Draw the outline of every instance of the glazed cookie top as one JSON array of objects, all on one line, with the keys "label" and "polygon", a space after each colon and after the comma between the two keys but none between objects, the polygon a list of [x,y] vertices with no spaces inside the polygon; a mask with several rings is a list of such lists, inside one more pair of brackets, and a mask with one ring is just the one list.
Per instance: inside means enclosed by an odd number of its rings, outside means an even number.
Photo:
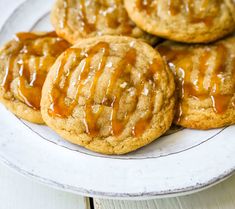
[{"label": "glazed cookie top", "polygon": [[108,154],[121,154],[132,151],[151,142],[164,133],[170,126],[173,119],[174,99],[174,83],[173,76],[159,54],[154,49],[144,42],[132,38],[116,36],[105,36],[103,37],[85,39],[79,42],[73,47],[62,54],[53,66],[46,80],[43,90],[43,95],[41,104],[43,117],[46,123],[66,139],[95,151]]},{"label": "glazed cookie top", "polygon": [[[19,116],[34,122],[40,123],[43,122],[40,113],[40,108],[41,90],[48,71],[50,67],[54,62],[58,55],[59,55],[70,46],[66,41],[58,37],[55,32],[45,33],[29,33],[18,33],[13,40],[8,43],[1,49],[0,54],[0,97],[4,104],[12,111]],[[33,115],[28,117],[26,113],[29,113],[29,109],[31,109]],[[21,109],[20,104],[25,107]],[[21,110],[25,110],[25,112]]]},{"label": "glazed cookie top", "polygon": [[232,15],[233,15],[234,20],[235,22],[235,1],[233,0],[225,0],[225,1],[227,4],[230,10]]},{"label": "glazed cookie top", "polygon": [[52,24],[59,35],[74,44],[78,39],[83,38],[99,36],[104,35],[124,35],[145,39],[148,43],[153,44],[158,40],[157,38],[144,32],[135,25],[129,18],[123,4],[123,0],[61,0],[57,0],[53,8],[51,15]]},{"label": "glazed cookie top", "polygon": [[188,45],[180,44],[168,41],[157,47],[158,51],[165,57],[170,67],[177,77],[177,81],[179,93],[178,113],[175,119],[176,123],[187,127],[203,129],[214,128],[223,126],[235,123],[235,47],[234,49],[235,41],[235,37],[231,37],[224,40],[208,45]]},{"label": "glazed cookie top", "polygon": [[152,34],[176,41],[192,43],[210,42],[221,38],[235,30],[235,20],[233,19],[231,10],[224,0],[166,0],[125,0],[125,5],[130,17],[139,27]]}]

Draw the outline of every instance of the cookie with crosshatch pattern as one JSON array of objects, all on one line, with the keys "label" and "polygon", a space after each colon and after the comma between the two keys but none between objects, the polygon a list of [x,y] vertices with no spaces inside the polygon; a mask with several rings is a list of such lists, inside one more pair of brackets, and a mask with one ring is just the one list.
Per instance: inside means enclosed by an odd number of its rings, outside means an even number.
[{"label": "cookie with crosshatch pattern", "polygon": [[124,0],[127,11],[131,19],[142,29],[152,34],[168,39],[181,42],[192,43],[205,43],[217,40],[227,35],[235,30],[234,7],[235,9],[234,3],[230,0],[222,1],[224,0],[148,0]]},{"label": "cookie with crosshatch pattern", "polygon": [[155,36],[149,34],[145,32],[136,26],[130,19],[124,7],[123,0],[61,0],[57,0],[55,3],[51,13],[51,21],[58,35],[69,41],[70,43],[74,44],[79,39],[98,36],[105,35],[123,35],[132,37],[136,38],[140,38],[144,40],[150,44],[155,44],[159,39]]},{"label": "cookie with crosshatch pattern", "polygon": [[0,51],[0,101],[12,112],[19,117],[34,123],[44,123],[44,122],[41,116],[40,108],[41,90],[48,71],[58,56],[71,45],[68,42],[57,36],[55,32],[43,33],[32,33],[26,32],[16,34],[15,38],[6,44]]},{"label": "cookie with crosshatch pattern", "polygon": [[217,128],[233,124],[235,123],[235,43],[235,37],[233,36],[209,45],[186,45],[168,41],[158,46],[157,48],[160,53],[167,61],[170,67],[174,73],[177,81],[177,90],[179,97],[177,104],[177,113],[175,117],[175,123],[184,127],[198,129],[206,129]]},{"label": "cookie with crosshatch pattern", "polygon": [[41,107],[42,107],[42,115],[47,125],[54,130],[64,138],[73,143],[80,145],[97,152],[107,154],[124,154],[135,150],[155,140],[167,131],[170,127],[173,119],[175,99],[174,93],[175,87],[173,75],[159,53],[150,46],[144,42],[130,37],[110,36],[102,36],[104,37],[91,38],[82,40],[61,55],[52,67],[48,75],[43,88]]}]

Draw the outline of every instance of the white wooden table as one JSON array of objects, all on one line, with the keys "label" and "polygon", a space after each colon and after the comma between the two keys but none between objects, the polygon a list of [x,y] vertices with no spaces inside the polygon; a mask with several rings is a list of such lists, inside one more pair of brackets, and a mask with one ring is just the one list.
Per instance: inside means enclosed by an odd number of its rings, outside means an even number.
[{"label": "white wooden table", "polygon": [[[40,184],[18,174],[11,170],[1,163],[0,164],[0,209],[93,209],[91,208],[100,209],[235,209],[235,176],[212,188],[202,192],[182,197],[175,198],[159,199],[147,201],[122,201],[114,200],[92,199],[56,190]],[[0,28],[6,19],[17,6],[25,0],[0,0]]]},{"label": "white wooden table", "polygon": [[218,185],[211,188],[205,191],[191,195],[175,198],[160,199],[145,201],[125,201],[111,200],[95,199],[92,201],[88,198],[56,190],[40,184],[20,175],[14,171],[11,170],[0,162],[0,209],[92,209],[91,203],[93,201],[95,209],[235,209],[235,176]]}]

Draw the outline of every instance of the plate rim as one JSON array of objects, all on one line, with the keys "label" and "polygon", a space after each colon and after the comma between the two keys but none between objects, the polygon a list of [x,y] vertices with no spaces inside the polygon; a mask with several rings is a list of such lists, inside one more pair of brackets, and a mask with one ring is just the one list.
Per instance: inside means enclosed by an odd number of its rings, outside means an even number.
[{"label": "plate rim", "polygon": [[158,198],[156,199],[175,197],[193,194],[207,189],[212,187],[224,181],[234,175],[235,175],[235,167],[219,176],[212,179],[206,183],[202,184],[198,184],[195,186],[191,186],[179,189],[177,189],[167,192],[154,192],[132,193],[123,193],[107,192],[103,192],[92,190],[88,190],[84,188],[75,187],[70,185],[63,184],[57,181],[40,176],[34,174],[19,167],[10,161],[6,159],[0,154],[0,159],[2,163],[3,163],[8,167],[16,172],[37,182],[50,187],[63,191],[65,191],[84,196],[87,196],[95,198],[120,199],[118,200],[144,200],[153,199]]},{"label": "plate rim", "polygon": [[[62,190],[82,195],[88,195],[94,197],[100,197],[124,199],[147,199],[158,198],[178,196],[195,193],[196,192],[206,189],[223,181],[231,176],[235,173],[235,166],[229,170],[205,183],[201,184],[197,184],[196,186],[191,186],[179,189],[175,189],[170,191],[160,192],[154,192],[132,193],[131,194],[123,193],[103,192],[92,190],[87,190],[84,188],[74,187],[70,185],[61,184],[60,182],[55,181],[52,179],[46,178],[42,176],[36,175],[33,173],[23,169],[19,167],[15,164],[1,155],[0,156],[0,160],[6,165],[10,168],[23,175],[31,178],[46,185]],[[32,0],[25,0],[15,8],[4,22],[0,29],[0,33],[2,33],[9,23],[16,12],[24,7],[28,2],[32,2]]]}]

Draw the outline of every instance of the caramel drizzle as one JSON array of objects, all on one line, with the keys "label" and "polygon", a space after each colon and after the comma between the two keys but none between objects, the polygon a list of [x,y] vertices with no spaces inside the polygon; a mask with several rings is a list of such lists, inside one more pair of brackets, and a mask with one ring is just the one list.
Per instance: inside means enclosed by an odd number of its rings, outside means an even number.
[{"label": "caramel drizzle", "polygon": [[[10,86],[11,82],[13,79],[13,70],[15,63],[15,62],[17,59],[17,53],[13,54],[8,56],[8,63],[6,67],[5,68],[5,73],[3,81],[2,81],[1,85],[5,90],[6,92],[10,91]],[[33,33],[25,32],[27,33],[23,32],[21,33],[17,33],[15,37],[15,40],[20,43],[22,42],[22,45],[20,50],[19,48],[19,51],[22,50],[25,46],[23,42],[27,41],[28,40],[34,40],[39,38],[52,37],[57,37],[57,36],[55,32],[49,32],[45,34],[42,35]],[[33,55],[37,56],[37,54],[35,51],[35,50],[30,49],[30,53],[34,53]],[[25,53],[23,54],[29,53],[29,50],[23,50],[25,51],[21,51],[21,53]],[[33,50],[34,52],[32,52]]]},{"label": "caramel drizzle", "polygon": [[[207,16],[202,17],[202,13],[200,13],[196,14],[195,12],[193,0],[188,0],[187,2],[186,0],[185,8],[189,18],[190,23],[199,23],[203,22],[205,25],[209,27],[210,26],[213,24],[214,17],[215,17],[217,12],[214,12],[213,15]],[[209,1],[208,0],[204,0],[202,3],[200,10],[201,11],[206,10],[206,9],[208,6]]]},{"label": "caramel drizzle", "polygon": [[[67,92],[69,87],[69,82],[71,78],[73,72],[76,66],[73,65],[67,68],[67,75],[64,82],[62,88],[60,83],[62,79],[66,62],[69,57],[71,53],[73,53],[75,57],[75,59],[80,56],[81,50],[79,49],[69,49],[64,53],[63,58],[60,62],[59,67],[57,70],[56,75],[54,82],[53,87],[50,93],[50,97],[51,103],[48,113],[53,116],[58,116],[56,117],[64,118],[70,116],[77,103],[77,102],[74,98],[71,102],[68,106],[66,103]],[[85,64],[78,78],[78,82],[80,83],[81,79],[85,78],[89,75],[88,74],[85,70],[85,66],[84,68]],[[80,88],[76,88],[79,89],[76,91],[80,91]],[[78,94],[77,92],[76,95]]]},{"label": "caramel drizzle", "polygon": [[[108,6],[105,10],[104,8],[102,12],[101,10],[101,14],[106,14],[103,16],[106,16],[108,27],[115,29],[119,27],[121,25],[123,25],[121,33],[123,35],[128,35],[132,33],[133,28],[133,24],[129,18],[129,17],[125,9],[123,3],[124,5],[123,0],[115,0],[115,2],[113,6],[112,5],[113,9],[112,11],[109,11],[110,7],[108,4]],[[122,7],[121,9],[118,7]],[[115,14],[117,15],[112,15]],[[121,20],[120,18],[121,16]]]},{"label": "caramel drizzle", "polygon": [[200,60],[198,69],[199,71],[198,78],[194,84],[191,80],[191,74],[193,70],[193,56],[192,52],[188,49],[172,49],[169,47],[163,45],[158,48],[161,54],[165,56],[168,62],[172,69],[173,65],[173,71],[175,71],[178,76],[181,70],[183,73],[183,78],[179,79],[178,87],[180,91],[180,96],[181,100],[177,119],[180,121],[182,117],[187,111],[188,107],[183,104],[183,99],[186,97],[194,97],[201,100],[205,99],[210,98],[212,102],[214,110],[217,114],[223,114],[227,109],[231,101],[234,94],[225,95],[220,93],[220,89],[224,82],[224,78],[223,75],[226,70],[226,62],[228,55],[228,49],[222,44],[218,44],[216,47],[216,62],[213,71],[211,79],[209,88],[206,88],[203,84],[205,77],[205,73],[208,68],[207,62],[211,58],[212,54],[211,50],[207,49],[205,50],[199,59]]},{"label": "caramel drizzle", "polygon": [[[74,109],[77,105],[80,94],[83,87],[83,83],[88,77],[90,70],[90,64],[93,58],[99,51],[103,51],[103,55],[100,62],[99,61],[98,69],[95,73],[94,78],[89,91],[89,96],[85,105],[85,118],[84,123],[86,128],[86,132],[93,137],[98,135],[99,129],[96,122],[101,114],[103,108],[99,107],[99,109],[95,114],[93,111],[94,101],[94,97],[98,81],[103,72],[106,65],[107,59],[109,55],[109,45],[105,42],[100,42],[91,49],[85,56],[86,57],[81,56],[81,49],[71,49],[73,50],[77,50],[78,52],[76,57],[79,58],[80,63],[85,58],[85,63],[80,75],[78,79],[78,83],[76,85],[77,89],[79,89],[76,94],[75,98],[70,105],[65,104],[65,99],[67,95],[67,91],[69,86],[69,81],[73,71],[71,70],[66,78],[66,84],[61,89],[59,86],[61,78],[63,75],[63,69],[66,61],[69,55],[65,55],[56,77],[55,79],[56,83],[54,84],[55,88],[52,89],[51,96],[52,104],[49,110],[49,114],[59,117],[68,117],[72,114]],[[111,133],[114,135],[119,135],[123,128],[119,128],[120,124],[117,118],[117,113],[119,108],[120,94],[112,98],[110,98],[115,85],[117,80],[127,65],[131,63],[133,64],[133,60],[135,60],[135,49],[131,49],[127,53],[125,57],[120,62],[111,77],[107,90],[105,98],[104,97],[102,101],[102,105],[108,105],[113,107],[111,118]],[[66,54],[71,54],[68,50]],[[60,93],[59,95],[58,90]]]},{"label": "caramel drizzle", "polygon": [[[82,27],[85,32],[90,33],[96,30],[96,22],[94,23],[90,23],[87,17],[87,12],[85,2],[85,0],[80,0],[79,6],[80,8],[79,17],[82,23]],[[62,16],[63,18],[60,25],[61,28],[70,27],[68,24],[69,6],[69,0],[64,0],[64,15]],[[95,15],[96,19],[95,21],[97,21],[97,14]],[[95,11],[97,11],[96,13],[99,11],[97,10]]]},{"label": "caramel drizzle", "polygon": [[[88,33],[90,33],[96,30],[96,22],[94,23],[90,23],[87,17],[87,12],[85,2],[85,0],[80,0],[80,4],[81,12],[80,16],[82,21],[83,21],[84,25],[83,23],[84,30]],[[97,13],[95,16],[96,20],[94,21],[97,21]]]},{"label": "caramel drizzle", "polygon": [[[35,40],[41,38],[53,37],[57,37],[56,32],[50,32],[45,34],[39,35],[41,34],[27,33],[20,33],[16,34],[15,40],[20,43],[20,47],[19,47],[18,51],[13,54],[8,56],[8,63],[5,67],[5,73],[4,78],[1,84],[5,91],[5,92],[9,92],[11,88],[11,84],[14,79],[14,73],[13,71],[17,64],[19,70],[18,75],[19,79],[18,81],[17,88],[19,96],[23,99],[24,103],[33,109],[40,110],[41,90],[46,77],[46,73],[39,70],[42,66],[43,69],[47,63],[43,63],[43,66],[40,65],[40,59],[38,56],[44,56],[40,48],[36,48],[29,45],[29,41]],[[58,57],[60,51],[64,48],[68,48],[68,43],[60,39],[59,38],[54,46]],[[33,61],[35,67],[34,72],[31,79],[29,63],[28,63],[31,56],[36,56]],[[59,47],[61,48],[58,51],[57,48]]]},{"label": "caramel drizzle", "polygon": [[16,56],[12,55],[11,54],[8,58],[8,63],[6,67],[5,68],[5,73],[4,78],[1,84],[1,88],[2,86],[6,92],[9,92],[10,90],[11,81],[13,80],[13,72],[12,70],[14,67]]},{"label": "caramel drizzle", "polygon": [[[121,15],[117,7],[118,3],[119,5],[119,0],[115,0],[114,2],[115,2],[113,6],[111,8],[108,1],[110,0],[104,0],[103,5],[104,3],[104,9],[102,9],[100,13],[104,15],[103,16],[107,17],[107,21],[108,27],[116,29],[120,24],[119,18],[116,17],[119,17]],[[115,14],[117,15],[112,15]]]},{"label": "caramel drizzle", "polygon": [[34,72],[35,77],[31,80],[31,76],[30,73],[28,60],[29,60],[27,56],[24,57],[26,58],[23,58],[16,63],[20,66],[19,76],[18,89],[19,94],[23,99],[25,104],[26,104],[30,107],[37,110],[40,110],[40,106],[41,94],[42,87],[45,80],[46,75],[44,74],[38,74],[37,72],[39,68],[39,60],[37,57],[35,60],[35,74]]},{"label": "caramel drizzle", "polygon": [[[93,16],[94,22],[92,23],[88,20],[87,13],[87,8],[90,6],[85,4],[86,0],[80,0],[79,5],[79,21],[81,21],[82,28],[82,32],[83,31],[89,34],[98,30],[97,26],[99,15],[106,17],[107,24],[109,28],[115,29],[119,27],[119,26],[123,24],[123,26],[122,35],[126,35],[131,34],[133,28],[133,24],[130,20],[123,6],[123,8],[119,8],[121,4],[123,4],[122,0],[115,0],[115,1],[111,7],[109,2],[103,1],[101,5],[97,4],[95,7],[94,15]],[[69,5],[69,0],[64,0],[64,13],[63,18],[60,23],[60,28],[71,27],[68,25]],[[121,20],[119,18],[120,16],[123,17]]]},{"label": "caramel drizzle", "polygon": [[101,42],[91,49],[88,55],[89,62],[88,66],[90,69],[90,63],[93,57],[102,49],[103,56],[102,57],[99,63],[98,68],[94,76],[94,78],[90,88],[90,94],[88,98],[87,102],[85,106],[85,121],[86,128],[87,133],[92,136],[97,136],[99,132],[99,128],[97,122],[93,121],[97,121],[102,111],[102,107],[99,107],[99,110],[95,113],[93,113],[93,109],[92,108],[95,103],[94,100],[97,84],[99,80],[101,75],[103,74],[107,61],[107,59],[109,55],[109,44],[104,42]]},{"label": "caramel drizzle", "polygon": [[171,0],[168,0],[168,7],[169,7],[168,11],[169,15],[174,16],[180,13],[181,11],[181,4],[183,3],[182,0],[173,0],[175,1]]},{"label": "caramel drizzle", "polygon": [[[118,119],[118,112],[120,108],[120,100],[122,95],[123,89],[117,85],[117,81],[123,74],[126,75],[127,82],[130,82],[130,74],[126,71],[130,70],[135,66],[136,60],[136,50],[131,47],[117,65],[118,66],[111,74],[110,81],[109,81],[105,95],[102,100],[101,105],[95,103],[95,94],[99,80],[102,75],[107,64],[107,60],[110,53],[110,47],[108,43],[104,42],[99,42],[87,52],[80,49],[72,48],[66,51],[57,71],[52,90],[51,89],[50,95],[51,105],[48,111],[49,114],[54,117],[66,118],[72,115],[77,104],[80,96],[82,96],[82,90],[89,76],[91,69],[91,63],[95,55],[102,53],[101,59],[98,64],[98,68],[93,70],[95,70],[89,90],[89,94],[84,107],[84,118],[83,122],[87,133],[92,137],[96,137],[100,132],[98,121],[105,105],[112,108],[110,119],[110,133],[115,136],[120,135],[123,131],[131,116],[137,107],[137,103],[132,112],[127,112],[125,118],[122,120]],[[76,64],[68,67],[67,72],[64,72],[66,61],[71,56],[76,56],[73,58],[79,61],[74,63],[83,63],[78,79],[74,85],[76,92],[72,99],[67,96],[71,81],[71,77],[77,66]],[[153,95],[151,102],[149,113],[147,117],[140,119],[133,128],[132,134],[138,138],[148,126],[153,116],[152,114],[154,106],[154,97]],[[149,80],[153,80],[154,75],[159,67],[157,60],[154,60],[153,64],[150,66]],[[144,87],[143,80],[137,87],[137,95],[140,96]],[[98,109],[95,113],[93,109],[96,104]],[[117,87],[117,93],[112,91]],[[64,80],[62,85],[61,80]]]},{"label": "caramel drizzle", "polygon": [[[80,0],[79,6],[80,8],[79,12],[79,16],[83,30],[84,31],[87,33],[90,33],[96,30],[96,24],[98,12],[98,10],[96,10],[95,21],[95,23],[90,23],[87,17],[87,11],[85,3],[85,0]],[[63,18],[60,23],[60,27],[62,28],[69,27],[67,19],[68,21],[69,9],[69,0],[64,0],[63,4],[64,6],[64,15],[62,16]]]},{"label": "caramel drizzle", "polygon": [[63,29],[66,27],[70,28],[67,22],[68,18],[68,0],[64,0],[63,2],[63,6],[64,10],[63,14],[60,15],[59,25],[60,28]]},{"label": "caramel drizzle", "polygon": [[[135,65],[136,61],[136,50],[133,48],[131,48],[120,62],[111,77],[107,90],[106,95],[107,95],[105,99],[103,100],[106,101],[108,97],[109,98],[118,78],[122,75],[123,71],[130,66],[132,67]],[[123,121],[119,121],[117,117],[118,115],[119,106],[121,95],[121,90],[119,87],[119,91],[118,94],[111,99],[111,103],[113,108],[112,110],[111,117],[111,121],[112,131],[111,129],[112,134],[116,136],[123,132],[125,125],[129,119],[129,117],[125,118],[127,119]],[[129,77],[128,80],[130,79]]]},{"label": "caramel drizzle", "polygon": [[146,11],[148,15],[149,14],[152,12],[152,8],[151,6],[152,0],[136,0],[136,6],[138,10],[142,11]]},{"label": "caramel drizzle", "polygon": [[[144,132],[150,125],[153,117],[154,107],[156,94],[155,96],[152,90],[150,93],[150,104],[149,111],[146,117],[144,118],[139,119],[135,125],[132,129],[132,134],[137,137],[140,137]],[[156,59],[155,58],[149,68],[148,74],[149,78],[150,81],[155,82],[155,85],[158,85],[157,84],[154,77],[158,72],[160,68],[161,70],[163,67],[162,63],[158,63],[160,62]],[[139,89],[138,92],[138,97],[139,97],[144,87],[142,82],[137,89]],[[158,65],[160,64],[161,66]]]},{"label": "caramel drizzle", "polygon": [[216,64],[214,69],[214,73],[211,80],[211,84],[210,89],[211,93],[211,97],[213,104],[213,105],[215,112],[220,113],[218,114],[224,113],[227,109],[229,105],[233,95],[222,95],[220,92],[220,88],[223,83],[223,75],[226,69],[226,62],[228,55],[228,49],[222,44],[218,44],[216,48],[217,54],[216,60]]},{"label": "caramel drizzle", "polygon": [[[212,25],[215,16],[218,11],[215,11],[212,15],[203,17],[201,16],[204,16],[202,12],[206,10],[208,6],[209,2],[209,0],[203,0],[200,9],[201,13],[200,11],[197,15],[195,12],[195,8],[193,0],[185,0],[187,1],[179,0],[167,0],[168,2],[168,14],[172,16],[178,15],[181,11],[182,11],[183,7],[188,17],[190,23],[199,23],[203,22],[208,27]],[[148,15],[149,14],[153,11],[152,4],[152,1],[150,0],[136,0],[136,6],[139,11],[146,11]],[[156,11],[156,7],[155,9],[154,11]]]},{"label": "caramel drizzle", "polygon": [[55,31],[51,31],[53,32],[43,33],[45,34],[39,34],[28,32],[21,32],[16,34],[15,39],[15,40],[19,42],[23,42],[29,40],[35,40],[41,38],[48,38],[46,37],[56,38],[58,37]]}]

